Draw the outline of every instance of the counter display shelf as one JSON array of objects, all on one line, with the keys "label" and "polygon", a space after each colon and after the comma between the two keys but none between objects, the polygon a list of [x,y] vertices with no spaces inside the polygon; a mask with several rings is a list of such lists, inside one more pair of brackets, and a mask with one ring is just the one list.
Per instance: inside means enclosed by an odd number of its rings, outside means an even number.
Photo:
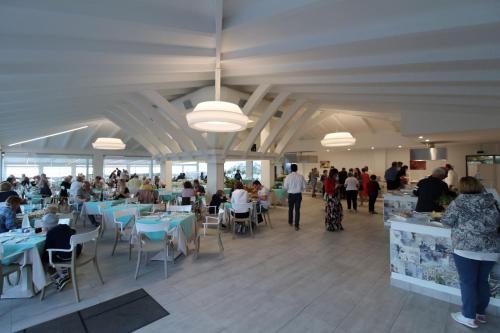
[{"label": "counter display shelf", "polygon": [[[453,258],[451,246],[451,229],[442,226],[437,222],[423,222],[412,219],[404,220],[392,218],[388,220],[390,227],[390,256],[391,284],[395,286],[455,304],[461,304],[459,281]],[[500,263],[497,262],[490,276],[491,300],[488,310],[491,314],[500,315]]]},{"label": "counter display shelf", "polygon": [[418,198],[416,196],[408,195],[398,192],[390,193],[384,195],[384,201],[383,216],[384,224],[387,228],[390,227],[390,219],[399,214],[407,212],[409,213],[415,210]]}]

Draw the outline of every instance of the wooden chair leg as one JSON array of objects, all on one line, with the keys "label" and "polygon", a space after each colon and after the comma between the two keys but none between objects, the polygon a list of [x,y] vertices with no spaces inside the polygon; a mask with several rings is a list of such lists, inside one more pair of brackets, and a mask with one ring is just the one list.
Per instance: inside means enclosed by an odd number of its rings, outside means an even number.
[{"label": "wooden chair leg", "polygon": [[138,273],[139,271],[140,264],[142,253],[142,252],[139,248],[138,254],[137,265],[136,263],[135,279],[137,280]]},{"label": "wooden chair leg", "polygon": [[236,221],[233,220],[233,239],[237,238],[236,237]]},{"label": "wooden chair leg", "polygon": [[268,210],[265,214],[266,216],[266,220],[269,224],[269,226],[272,230],[273,229],[270,217],[269,211]]},{"label": "wooden chair leg", "polygon": [[200,246],[200,241],[201,235],[198,235],[195,240],[195,248],[194,259],[197,259],[198,257]]},{"label": "wooden chair leg", "polygon": [[249,221],[249,225],[251,236],[252,237],[254,237],[253,229],[252,225],[252,221],[250,219]]},{"label": "wooden chair leg", "polygon": [[223,244],[222,241],[221,234],[219,231],[218,236],[218,242],[220,254],[222,257],[224,250]]}]

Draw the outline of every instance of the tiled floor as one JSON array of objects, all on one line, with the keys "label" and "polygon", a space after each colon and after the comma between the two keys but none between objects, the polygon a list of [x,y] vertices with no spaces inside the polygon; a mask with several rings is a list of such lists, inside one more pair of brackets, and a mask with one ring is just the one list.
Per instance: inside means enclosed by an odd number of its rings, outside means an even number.
[{"label": "tiled floor", "polygon": [[[388,257],[388,233],[383,227],[381,215],[370,216],[362,206],[358,214],[346,214],[344,224],[346,230],[341,233],[330,233],[323,230],[323,201],[305,196],[303,203],[301,231],[296,232],[286,224],[287,210],[281,206],[271,210],[274,229],[261,228],[254,239],[248,237],[232,240],[231,234],[224,234],[225,257],[221,260],[217,254],[217,243],[212,240],[203,241],[199,259],[194,261],[192,257],[182,258],[175,264],[169,266],[169,278],[164,280],[161,262],[154,262],[145,267],[137,282],[133,277],[136,256],[129,262],[125,244],[121,244],[117,254],[111,258],[111,232],[106,235],[100,247],[100,263],[106,285],[101,286],[90,266],[79,273],[82,302],[75,305],[71,285],[59,293],[51,289],[43,303],[37,299],[0,301],[0,332],[16,331],[32,325],[103,301],[141,287],[145,288],[153,297],[169,311],[170,315],[138,331],[141,332],[324,332],[347,333],[364,332],[371,333],[442,332],[457,333],[470,331],[451,321],[450,312],[459,310],[456,306],[389,286]],[[477,332],[500,332],[500,318],[494,317]]]}]

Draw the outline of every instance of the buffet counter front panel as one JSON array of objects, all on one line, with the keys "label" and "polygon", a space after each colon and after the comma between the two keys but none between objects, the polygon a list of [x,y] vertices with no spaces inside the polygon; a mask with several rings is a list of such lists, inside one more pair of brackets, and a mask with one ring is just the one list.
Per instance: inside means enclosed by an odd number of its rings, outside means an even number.
[{"label": "buffet counter front panel", "polygon": [[[432,222],[436,225],[408,220],[404,222],[397,219],[387,219],[390,226],[390,254],[391,284],[398,287],[455,304],[461,304],[459,278],[455,267],[451,245],[451,230]],[[491,301],[488,310],[491,314],[500,315],[500,263],[497,262],[490,276]]]}]

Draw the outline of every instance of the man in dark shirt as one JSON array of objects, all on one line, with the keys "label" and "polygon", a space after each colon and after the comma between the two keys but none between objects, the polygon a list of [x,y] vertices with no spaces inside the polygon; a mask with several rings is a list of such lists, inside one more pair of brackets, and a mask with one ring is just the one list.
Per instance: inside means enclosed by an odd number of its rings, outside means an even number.
[{"label": "man in dark shirt", "polygon": [[446,170],[441,167],[438,168],[434,169],[432,175],[419,181],[417,185],[417,190],[413,191],[418,197],[416,208],[416,212],[423,212],[442,211],[443,207],[437,203],[441,196],[448,194],[448,188],[447,184],[442,180],[446,178]]},{"label": "man in dark shirt", "polygon": [[399,189],[399,185],[396,183],[396,179],[398,171],[398,166],[397,162],[392,162],[392,163],[391,167],[386,170],[385,173],[384,177],[386,181],[387,186],[387,190],[392,190]]},{"label": "man in dark shirt", "polygon": [[344,188],[345,181],[347,178],[348,174],[345,168],[342,168],[338,175],[338,177],[340,193],[341,198],[345,198],[345,186]]},{"label": "man in dark shirt", "polygon": [[12,190],[12,184],[6,181],[0,184],[0,202],[5,202],[9,196],[19,196],[18,193]]}]

